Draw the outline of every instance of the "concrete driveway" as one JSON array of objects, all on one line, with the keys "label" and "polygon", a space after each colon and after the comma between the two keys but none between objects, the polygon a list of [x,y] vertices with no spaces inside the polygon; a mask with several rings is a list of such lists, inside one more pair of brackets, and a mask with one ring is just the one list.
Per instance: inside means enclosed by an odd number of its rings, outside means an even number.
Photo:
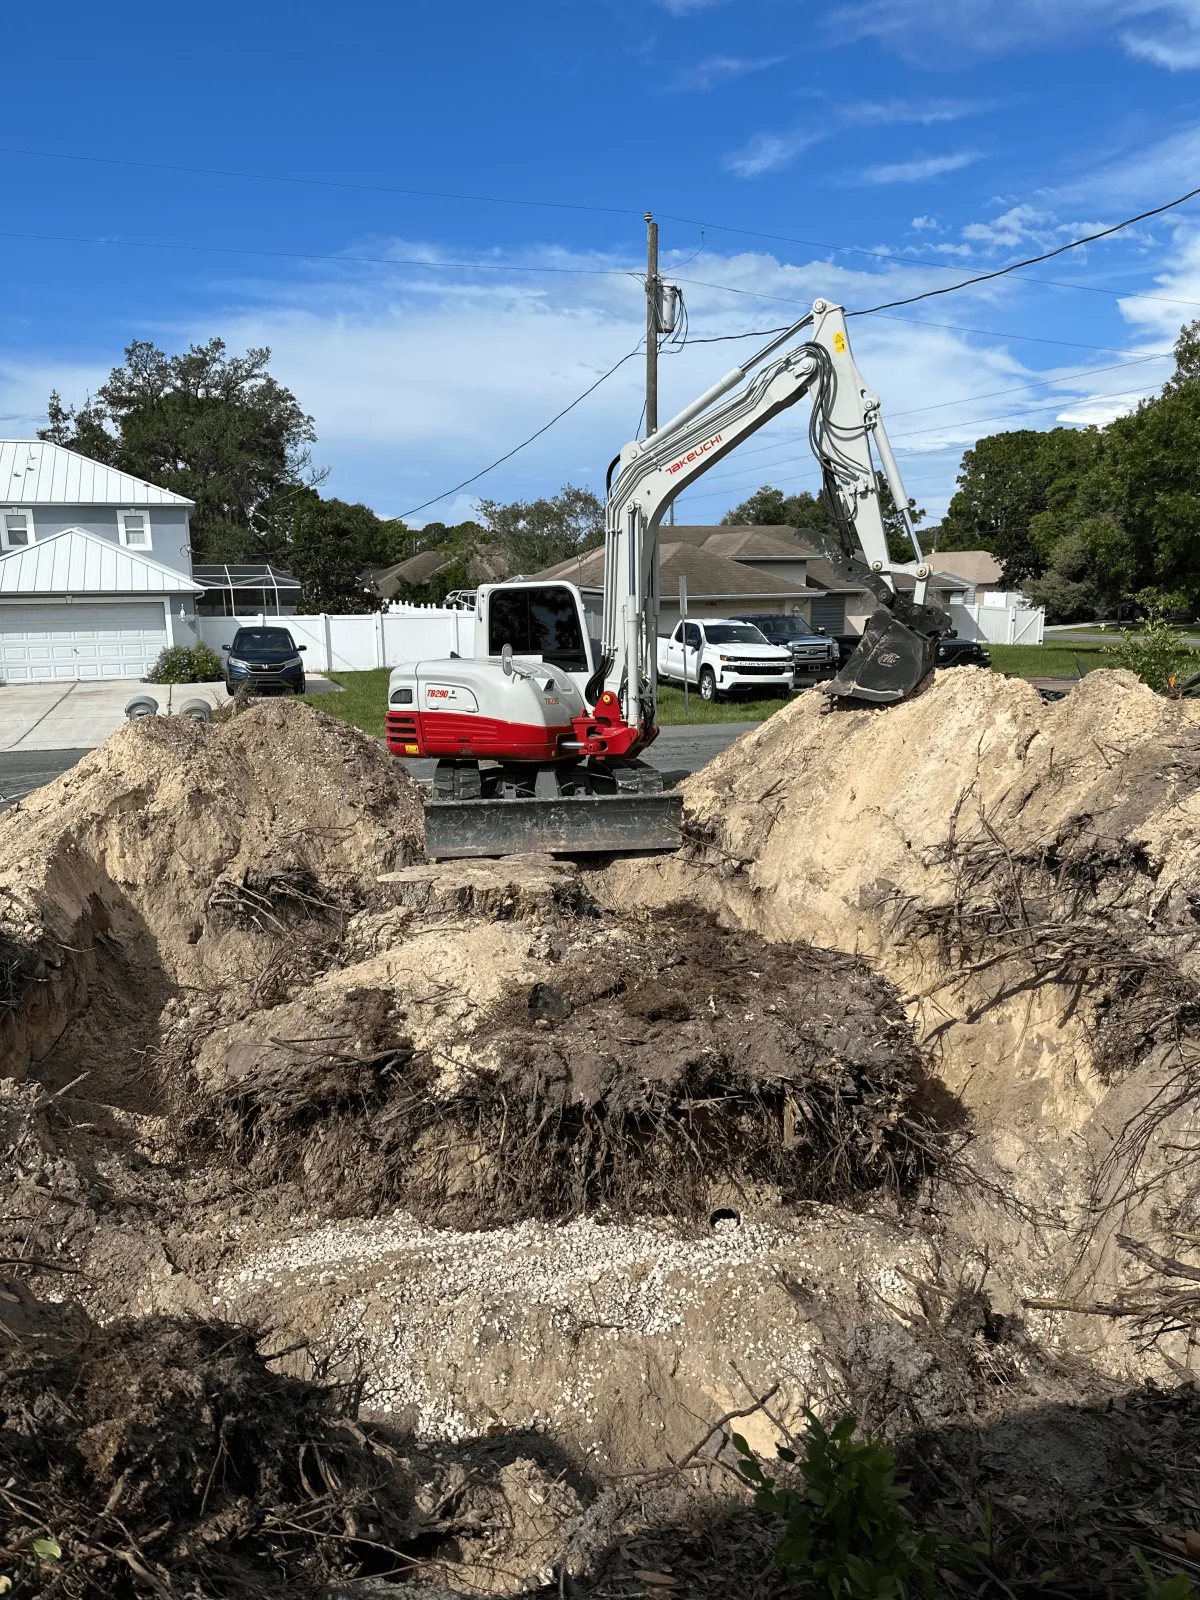
[{"label": "concrete driveway", "polygon": [[88,682],[13,684],[0,686],[0,753],[17,752],[82,750],[96,747],[125,722],[125,705],[136,695],[150,695],[158,702],[160,715],[176,711],[187,700],[204,699],[215,707],[229,699],[223,683],[183,685],[150,685],[131,679]]}]

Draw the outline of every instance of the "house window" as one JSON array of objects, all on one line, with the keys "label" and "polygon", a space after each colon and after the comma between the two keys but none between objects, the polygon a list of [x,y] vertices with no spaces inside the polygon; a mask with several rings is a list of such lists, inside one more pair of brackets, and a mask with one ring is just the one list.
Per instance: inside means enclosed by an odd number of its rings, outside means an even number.
[{"label": "house window", "polygon": [[14,508],[3,511],[2,533],[4,550],[12,550],[27,547],[34,542],[32,515],[29,511]]},{"label": "house window", "polygon": [[118,521],[120,542],[131,549],[151,549],[151,537],[148,513],[138,510],[118,511]]}]

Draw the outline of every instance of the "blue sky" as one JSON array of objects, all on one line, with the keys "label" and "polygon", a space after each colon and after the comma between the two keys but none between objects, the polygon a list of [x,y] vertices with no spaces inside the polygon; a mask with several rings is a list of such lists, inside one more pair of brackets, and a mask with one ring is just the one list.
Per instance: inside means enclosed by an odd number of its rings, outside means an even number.
[{"label": "blue sky", "polygon": [[[180,9],[115,3],[14,9],[6,17],[8,115],[0,141],[6,195],[0,330],[0,432],[30,436],[52,385],[78,403],[137,337],[174,349],[219,333],[233,348],[269,344],[275,371],[315,417],[327,491],[397,515],[457,483],[535,430],[639,342],[645,209],[660,216],[663,272],[683,285],[693,338],[777,327],[822,295],[858,310],[1044,250],[1200,185],[1200,0],[849,0],[525,0],[522,4],[214,3]],[[860,367],[879,392],[909,491],[935,516],[945,509],[965,446],[998,428],[1107,420],[1161,384],[1180,323],[1200,315],[1200,204],[1015,277],[852,324]],[[605,465],[639,426],[641,362],[635,358],[526,452],[412,520],[468,516],[474,494],[527,498],[571,481],[602,489]],[[713,521],[759,483],[816,487],[799,415],[779,419],[680,501],[680,520]],[[661,415],[669,415],[728,368],[746,342],[696,346],[663,358]]]}]

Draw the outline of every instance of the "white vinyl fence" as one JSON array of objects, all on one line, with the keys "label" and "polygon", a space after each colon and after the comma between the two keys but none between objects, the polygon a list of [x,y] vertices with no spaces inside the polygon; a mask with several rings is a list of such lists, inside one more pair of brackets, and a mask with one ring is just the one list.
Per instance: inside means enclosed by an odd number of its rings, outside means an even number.
[{"label": "white vinyl fence", "polygon": [[394,666],[424,658],[446,658],[453,651],[464,656],[473,652],[474,612],[415,606],[382,613],[344,615],[328,614],[275,616],[270,614],[196,618],[197,638],[219,653],[222,647],[230,645],[239,627],[280,626],[287,628],[298,645],[305,645],[305,668],[310,672],[352,671]]},{"label": "white vinyl fence", "polygon": [[1041,645],[1044,639],[1045,609],[1025,606],[971,605],[951,603],[949,607],[952,623],[961,638],[998,644],[1018,644]]}]

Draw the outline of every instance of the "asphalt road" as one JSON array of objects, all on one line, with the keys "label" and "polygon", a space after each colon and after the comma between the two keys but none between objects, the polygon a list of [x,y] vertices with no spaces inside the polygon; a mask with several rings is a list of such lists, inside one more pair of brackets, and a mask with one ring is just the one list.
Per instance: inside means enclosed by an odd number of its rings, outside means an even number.
[{"label": "asphalt road", "polygon": [[[681,776],[695,771],[737,738],[758,724],[746,722],[667,727],[660,730],[658,738],[644,759],[667,774]],[[39,786],[48,782],[73,766],[88,750],[83,748],[48,751],[0,752],[0,812]],[[414,777],[431,777],[434,765],[433,761],[411,761],[404,763]]]},{"label": "asphalt road", "polygon": [[0,752],[0,812],[36,788],[50,781],[74,765],[80,758],[89,753],[88,747],[62,750],[15,752]]}]

